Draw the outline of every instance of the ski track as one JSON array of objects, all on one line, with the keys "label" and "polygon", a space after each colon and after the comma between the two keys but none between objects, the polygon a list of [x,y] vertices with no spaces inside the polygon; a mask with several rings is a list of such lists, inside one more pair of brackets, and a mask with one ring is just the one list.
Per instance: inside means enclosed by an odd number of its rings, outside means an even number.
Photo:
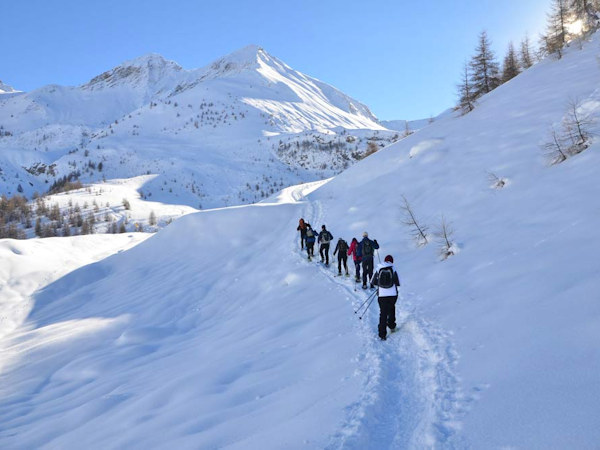
[{"label": "ski track", "polygon": [[[407,298],[400,296],[397,305],[397,321],[399,330],[382,343],[377,336],[378,306],[375,299],[361,321],[355,315],[357,332],[361,336],[363,344],[356,357],[359,372],[366,375],[359,399],[345,408],[345,417],[337,430],[333,433],[327,446],[328,450],[343,449],[441,448],[448,449],[468,447],[457,435],[460,428],[459,418],[464,411],[464,403],[454,371],[458,356],[454,350],[448,333],[417,315],[412,303],[419,300],[414,294],[407,294]],[[334,277],[337,263],[332,257],[330,267],[326,267],[318,261],[318,248],[314,249],[316,262],[308,262],[306,252],[299,248],[298,239],[294,239],[293,248],[308,264],[316,263],[321,274],[328,277],[351,303],[353,312],[366,300],[365,293],[352,276],[348,279]],[[320,201],[305,201],[304,215],[314,227],[323,222],[323,209]]]}]

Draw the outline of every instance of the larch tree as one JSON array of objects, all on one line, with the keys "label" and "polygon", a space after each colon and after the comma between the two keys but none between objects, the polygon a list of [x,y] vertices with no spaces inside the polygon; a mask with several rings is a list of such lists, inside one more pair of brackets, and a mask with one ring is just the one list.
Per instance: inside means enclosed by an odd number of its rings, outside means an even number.
[{"label": "larch tree", "polygon": [[457,85],[459,93],[459,106],[463,113],[466,114],[474,109],[476,99],[474,93],[473,86],[472,88],[471,83],[468,63],[465,62],[462,76],[461,83]]},{"label": "larch tree", "polygon": [[520,66],[522,70],[526,70],[533,65],[533,58],[532,54],[530,41],[528,35],[526,35],[521,42],[520,46],[519,59]]},{"label": "larch tree", "polygon": [[503,62],[502,79],[502,83],[506,82],[518,75],[520,71],[518,59],[512,42],[510,42],[508,48],[507,53],[505,57]]},{"label": "larch tree", "polygon": [[547,31],[543,38],[543,44],[547,53],[550,54],[557,54],[559,60],[562,56],[562,50],[567,42],[568,36],[567,24],[569,23],[569,10],[567,0],[553,0],[551,10],[547,18]]},{"label": "larch tree", "polygon": [[475,52],[477,52],[472,58],[469,64],[471,71],[471,84],[473,88],[475,97],[476,98],[488,93],[500,85],[499,65],[495,58],[494,52],[491,49],[491,43],[487,35],[486,31],[482,31],[479,36],[479,42]]}]

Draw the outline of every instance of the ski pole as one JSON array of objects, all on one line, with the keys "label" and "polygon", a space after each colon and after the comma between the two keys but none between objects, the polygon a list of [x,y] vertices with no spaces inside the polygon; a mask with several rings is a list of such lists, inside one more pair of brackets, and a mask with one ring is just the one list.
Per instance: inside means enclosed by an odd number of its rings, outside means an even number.
[{"label": "ski pole", "polygon": [[372,297],[378,292],[376,291],[375,291],[369,295],[366,299],[357,309],[354,313],[357,314],[362,308],[371,298]]},{"label": "ski pole", "polygon": [[376,250],[378,257],[379,262],[381,265],[381,261],[378,249],[376,249]]},{"label": "ski pole", "polygon": [[[374,295],[373,296],[368,304],[366,308],[363,312],[361,316],[359,316],[359,320],[362,320],[362,318],[366,313],[374,299],[378,296]],[[375,293],[377,292],[376,290]]]}]

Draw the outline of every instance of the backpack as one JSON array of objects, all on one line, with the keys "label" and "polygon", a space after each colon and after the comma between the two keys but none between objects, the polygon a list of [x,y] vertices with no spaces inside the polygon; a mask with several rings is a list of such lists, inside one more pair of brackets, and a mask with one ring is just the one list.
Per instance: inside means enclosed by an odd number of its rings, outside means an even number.
[{"label": "backpack", "polygon": [[380,270],[378,276],[378,284],[380,288],[388,289],[394,286],[394,282],[393,278],[394,278],[393,267],[385,267]]},{"label": "backpack", "polygon": [[332,236],[329,231],[325,231],[321,239],[321,243],[326,244],[330,243]]},{"label": "backpack", "polygon": [[366,240],[362,243],[362,256],[367,256],[365,257],[373,256],[374,252],[373,246],[372,242],[368,239],[364,239]]},{"label": "backpack", "polygon": [[314,237],[314,233],[312,229],[309,228],[306,233],[306,236],[311,238]]},{"label": "backpack", "polygon": [[340,240],[339,245],[339,250],[341,254],[346,255],[349,247],[348,246],[347,242],[344,240]]}]

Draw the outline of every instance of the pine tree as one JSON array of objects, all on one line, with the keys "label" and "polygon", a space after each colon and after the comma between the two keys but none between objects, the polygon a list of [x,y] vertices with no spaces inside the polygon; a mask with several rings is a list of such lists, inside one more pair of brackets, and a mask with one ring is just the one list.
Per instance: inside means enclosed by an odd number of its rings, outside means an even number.
[{"label": "pine tree", "polygon": [[502,78],[502,84],[508,81],[516,76],[520,73],[518,59],[512,42],[510,42],[508,48],[507,53],[504,59],[503,65]]},{"label": "pine tree", "polygon": [[524,39],[521,41],[520,48],[519,62],[522,69],[525,70],[533,65],[533,59],[531,49],[530,40],[527,34]]},{"label": "pine tree", "polygon": [[464,68],[461,83],[457,86],[459,90],[459,106],[464,115],[474,109],[475,98],[472,86],[471,85],[469,70],[469,65],[465,61]]},{"label": "pine tree", "polygon": [[499,65],[491,48],[491,43],[488,38],[486,31],[482,31],[479,36],[479,42],[476,51],[478,52],[472,58],[469,64],[471,71],[471,83],[474,93],[475,99],[490,92],[500,85],[499,69]]}]

